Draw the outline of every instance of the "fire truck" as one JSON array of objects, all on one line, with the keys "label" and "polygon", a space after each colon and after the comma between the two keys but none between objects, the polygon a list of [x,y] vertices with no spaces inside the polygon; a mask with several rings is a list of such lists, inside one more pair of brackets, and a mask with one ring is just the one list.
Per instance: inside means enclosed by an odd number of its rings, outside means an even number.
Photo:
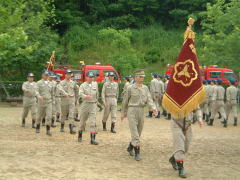
[{"label": "fire truck", "polygon": [[54,51],[48,63],[47,68],[50,72],[51,71],[60,76],[60,77],[62,81],[65,77],[65,72],[67,69],[71,69],[73,72],[73,80],[77,81],[78,82],[85,82],[86,80],[86,74],[89,72],[93,72],[96,76],[96,81],[99,82],[104,82],[107,77],[106,77],[109,72],[113,72],[115,75],[114,80],[115,82],[119,82],[121,81],[120,77],[118,73],[114,67],[110,65],[101,65],[101,63],[96,63],[93,65],[85,65],[84,61],[80,61],[80,63],[79,68],[74,69],[67,65],[63,65],[59,64],[60,65],[54,65],[55,57]]},{"label": "fire truck", "polygon": [[[223,84],[227,84],[231,83],[229,81],[230,79],[234,79],[236,80],[236,84],[238,84],[238,79],[233,70],[226,68],[227,67],[221,68],[216,65],[211,65],[209,66],[200,66],[201,75],[203,80],[206,80],[210,79],[211,80],[222,79]],[[167,65],[167,69],[165,73],[165,74],[170,75],[172,74],[173,69],[174,65],[169,64]]]}]

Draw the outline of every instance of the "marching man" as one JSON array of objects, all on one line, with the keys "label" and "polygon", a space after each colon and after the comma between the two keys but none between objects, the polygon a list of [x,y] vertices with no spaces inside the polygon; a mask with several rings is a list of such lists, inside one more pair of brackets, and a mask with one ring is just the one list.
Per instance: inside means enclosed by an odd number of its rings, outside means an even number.
[{"label": "marching man", "polygon": [[140,155],[140,137],[143,129],[144,121],[144,107],[145,107],[147,103],[148,105],[154,113],[156,116],[158,112],[155,105],[152,100],[151,95],[147,86],[143,84],[145,73],[143,70],[139,70],[135,72],[135,78],[136,82],[128,87],[126,94],[123,100],[122,111],[122,115],[121,119],[123,120],[124,118],[128,117],[129,125],[130,130],[132,139],[127,150],[132,157],[134,155],[133,148],[135,152],[135,160],[137,161],[141,160]]}]

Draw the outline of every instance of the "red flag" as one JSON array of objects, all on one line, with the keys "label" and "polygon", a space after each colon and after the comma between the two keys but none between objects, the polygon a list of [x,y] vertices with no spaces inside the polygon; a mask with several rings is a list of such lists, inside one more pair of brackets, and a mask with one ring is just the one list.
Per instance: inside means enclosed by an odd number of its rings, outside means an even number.
[{"label": "red flag", "polygon": [[187,116],[191,112],[197,108],[199,104],[203,102],[205,98],[205,91],[202,84],[202,80],[197,57],[194,43],[195,33],[191,29],[191,24],[190,24],[185,33],[185,38],[183,46],[174,66],[165,94],[164,93],[162,104],[165,109],[171,113],[173,117],[179,118],[183,118]]}]

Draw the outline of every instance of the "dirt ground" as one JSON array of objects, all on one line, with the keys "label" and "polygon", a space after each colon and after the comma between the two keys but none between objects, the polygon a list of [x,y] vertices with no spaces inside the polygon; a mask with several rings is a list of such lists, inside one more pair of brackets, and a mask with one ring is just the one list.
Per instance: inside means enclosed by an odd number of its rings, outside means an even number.
[{"label": "dirt ground", "polygon": [[[18,180],[53,179],[69,179],[73,180],[78,179],[82,180],[87,179],[91,180],[100,179],[146,179],[144,180],[178,179],[177,172],[173,170],[168,160],[172,152],[172,138],[170,128],[170,121],[162,119],[145,119],[145,125],[141,139],[142,145],[141,150],[142,160],[137,162],[125,152],[130,139],[130,135],[127,118],[123,123],[119,120],[116,126],[118,133],[103,132],[101,126],[101,121],[102,113],[98,113],[97,120],[99,132],[96,139],[100,142],[100,146],[94,146],[89,144],[89,132],[83,135],[84,140],[81,144],[77,142],[77,135],[70,135],[67,128],[65,133],[59,133],[59,126],[53,129],[53,136],[49,137],[45,135],[45,127],[41,128],[41,133],[37,135],[31,127],[30,118],[27,119],[27,126],[24,128],[20,127],[21,106],[15,107],[11,107],[7,105],[0,105],[0,180],[14,179]],[[240,179],[240,126],[234,128],[231,121],[228,128],[224,129],[220,124],[219,120],[216,120],[213,127],[204,126],[201,130],[197,124],[193,125],[193,131],[194,137],[186,160],[185,167],[188,175],[188,179],[224,179],[229,180]],[[108,130],[110,125],[110,120],[108,123]],[[120,118],[120,112],[117,117]]]}]

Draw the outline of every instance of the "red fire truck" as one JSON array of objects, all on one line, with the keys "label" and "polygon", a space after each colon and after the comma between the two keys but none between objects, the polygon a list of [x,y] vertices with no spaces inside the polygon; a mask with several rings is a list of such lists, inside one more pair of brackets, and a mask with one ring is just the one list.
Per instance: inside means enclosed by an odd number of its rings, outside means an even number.
[{"label": "red fire truck", "polygon": [[104,81],[106,77],[107,73],[112,72],[115,74],[114,80],[117,82],[120,82],[120,78],[115,68],[110,65],[102,65],[99,63],[94,64],[96,65],[88,65],[82,64],[80,68],[78,69],[72,69],[71,67],[63,65],[58,65],[58,67],[51,70],[56,74],[58,74],[61,76],[61,80],[63,80],[65,77],[65,72],[67,69],[71,69],[73,72],[73,79],[79,82],[83,82],[86,81],[86,76],[87,72],[93,72],[96,76],[96,81],[99,82],[104,82]]},{"label": "red fire truck", "polygon": [[[227,67],[221,68],[216,65],[209,65],[211,66],[206,66],[200,67],[200,69],[203,81],[204,79],[206,80],[210,79],[211,80],[222,79],[224,85],[225,84],[229,84],[229,80],[233,78],[236,80],[236,84],[238,83],[238,79],[233,70],[226,68]],[[165,74],[170,75],[172,75],[171,74],[173,70],[173,65],[168,64],[167,66],[167,70],[166,70]]]},{"label": "red fire truck", "polygon": [[65,77],[65,72],[67,69],[71,69],[73,72],[73,79],[79,82],[83,82],[86,81],[86,74],[89,72],[93,72],[96,76],[96,81],[99,82],[104,82],[105,78],[106,80],[106,76],[109,72],[113,72],[115,74],[114,81],[116,82],[120,82],[120,77],[118,73],[115,68],[110,65],[102,65],[99,63],[94,64],[96,65],[85,65],[84,61],[80,61],[80,65],[79,69],[74,69],[67,65],[54,65],[55,57],[55,51],[53,51],[47,66],[47,70],[52,71],[56,74],[60,75],[62,81]]}]

